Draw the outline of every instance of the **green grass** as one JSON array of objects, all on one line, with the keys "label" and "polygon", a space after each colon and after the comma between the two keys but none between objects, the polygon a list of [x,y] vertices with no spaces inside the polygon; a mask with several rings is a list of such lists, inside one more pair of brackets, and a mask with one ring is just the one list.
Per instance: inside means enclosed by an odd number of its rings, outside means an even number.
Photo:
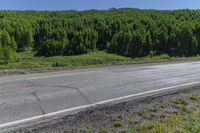
[{"label": "green grass", "polygon": [[[74,56],[64,56],[44,57],[40,57],[34,56],[34,53],[29,51],[25,51],[27,52],[23,52],[17,53],[16,57],[17,59],[6,64],[0,64],[0,70],[7,69],[25,69],[44,68],[53,68],[57,67],[68,68],[77,68],[95,66],[102,66],[116,64],[136,63],[141,62],[146,62],[163,61],[167,61],[183,59],[187,59],[188,58],[170,57],[167,55],[154,56],[150,56],[138,58],[130,58],[113,54],[109,54],[103,51],[91,52],[87,54],[80,55]],[[191,57],[194,58],[200,58],[200,56],[196,56],[198,57]]]},{"label": "green grass", "polygon": [[[125,133],[191,133],[200,133],[200,109],[199,104],[200,106],[199,99],[199,95],[192,95],[192,96],[174,99],[173,102],[170,100],[164,104],[167,104],[164,108],[160,106],[158,109],[159,111],[155,114],[154,118],[148,119],[147,119],[143,117],[142,122],[132,125],[132,128],[127,129]],[[144,115],[148,116],[151,112],[146,112]],[[171,109],[168,108],[170,107]]]},{"label": "green grass", "polygon": [[37,68],[44,68],[61,67],[65,67],[70,68],[79,67],[94,66],[101,65],[112,64],[118,62],[118,63],[123,62],[129,62],[133,60],[130,58],[125,57],[112,54],[108,54],[104,52],[99,52],[99,51],[81,55],[73,56],[64,56],[44,57],[38,57],[34,56],[34,53],[28,51],[26,52],[17,53],[17,61],[10,62],[7,64],[0,64],[0,69],[25,69],[30,68],[28,69]]},{"label": "green grass", "polygon": [[[113,132],[130,133],[200,133],[200,94],[195,94],[191,95],[188,95],[166,100],[160,103],[158,103],[151,105],[139,108],[137,112],[137,114],[133,115],[126,115],[128,114],[121,116],[122,115],[112,117],[108,120],[111,124],[107,127],[103,127],[102,129],[97,129],[96,131],[100,133],[109,133]],[[138,109],[134,107],[134,109],[132,110]]]},{"label": "green grass", "polygon": [[113,125],[116,129],[117,128],[122,126],[121,120],[120,117],[115,117],[112,119]]}]

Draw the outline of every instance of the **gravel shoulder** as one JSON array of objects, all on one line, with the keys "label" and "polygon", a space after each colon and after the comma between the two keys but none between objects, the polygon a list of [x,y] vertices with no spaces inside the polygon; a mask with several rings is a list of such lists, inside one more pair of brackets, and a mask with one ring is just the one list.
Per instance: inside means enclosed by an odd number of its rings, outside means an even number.
[{"label": "gravel shoulder", "polygon": [[42,123],[33,125],[29,127],[24,127],[16,130],[13,132],[42,133],[53,133],[90,132],[101,132],[99,133],[116,132],[130,133],[141,132],[192,132],[197,133],[200,129],[200,115],[200,87],[194,87],[175,92],[161,95],[157,95],[141,98],[120,103],[96,108],[92,108],[81,112],[72,114],[55,120],[47,123]]}]

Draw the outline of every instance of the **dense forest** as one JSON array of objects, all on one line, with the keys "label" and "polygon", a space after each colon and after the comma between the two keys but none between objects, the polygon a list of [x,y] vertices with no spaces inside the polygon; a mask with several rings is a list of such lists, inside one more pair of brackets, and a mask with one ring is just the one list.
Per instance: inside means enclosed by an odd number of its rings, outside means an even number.
[{"label": "dense forest", "polygon": [[109,10],[104,10],[100,11],[96,10],[80,11],[0,11],[0,59],[3,60],[15,59],[15,53],[27,50],[32,50],[36,52],[38,56],[72,55],[78,55],[97,50],[103,50],[112,53],[130,57],[140,57],[150,55],[155,56],[153,55],[167,54],[171,56],[194,56],[200,53],[200,10],[182,10],[166,11],[150,10],[128,9],[111,9]]}]

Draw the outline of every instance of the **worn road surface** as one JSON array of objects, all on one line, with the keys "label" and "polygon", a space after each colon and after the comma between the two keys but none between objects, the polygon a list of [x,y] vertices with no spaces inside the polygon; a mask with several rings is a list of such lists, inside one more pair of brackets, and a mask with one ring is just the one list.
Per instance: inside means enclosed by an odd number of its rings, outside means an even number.
[{"label": "worn road surface", "polygon": [[114,67],[100,68],[84,70],[55,72],[36,74],[32,74],[0,77],[0,125],[7,123],[21,120],[54,112],[99,102],[144,92],[174,86],[196,82],[200,82],[200,62],[187,62],[185,63],[154,64],[138,65],[116,66]]}]

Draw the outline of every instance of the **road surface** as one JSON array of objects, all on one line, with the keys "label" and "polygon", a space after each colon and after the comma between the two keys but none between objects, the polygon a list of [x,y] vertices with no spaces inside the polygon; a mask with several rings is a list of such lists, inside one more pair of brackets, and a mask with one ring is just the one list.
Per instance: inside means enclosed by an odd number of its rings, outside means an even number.
[{"label": "road surface", "polygon": [[138,65],[117,66],[113,67],[90,69],[86,70],[68,71],[46,73],[9,76],[0,77],[0,125],[25,119],[43,115],[76,107],[93,104],[99,102],[111,99],[122,98],[130,95],[141,94],[163,88],[191,84],[200,82],[200,62],[188,62],[186,63],[156,64]]}]

